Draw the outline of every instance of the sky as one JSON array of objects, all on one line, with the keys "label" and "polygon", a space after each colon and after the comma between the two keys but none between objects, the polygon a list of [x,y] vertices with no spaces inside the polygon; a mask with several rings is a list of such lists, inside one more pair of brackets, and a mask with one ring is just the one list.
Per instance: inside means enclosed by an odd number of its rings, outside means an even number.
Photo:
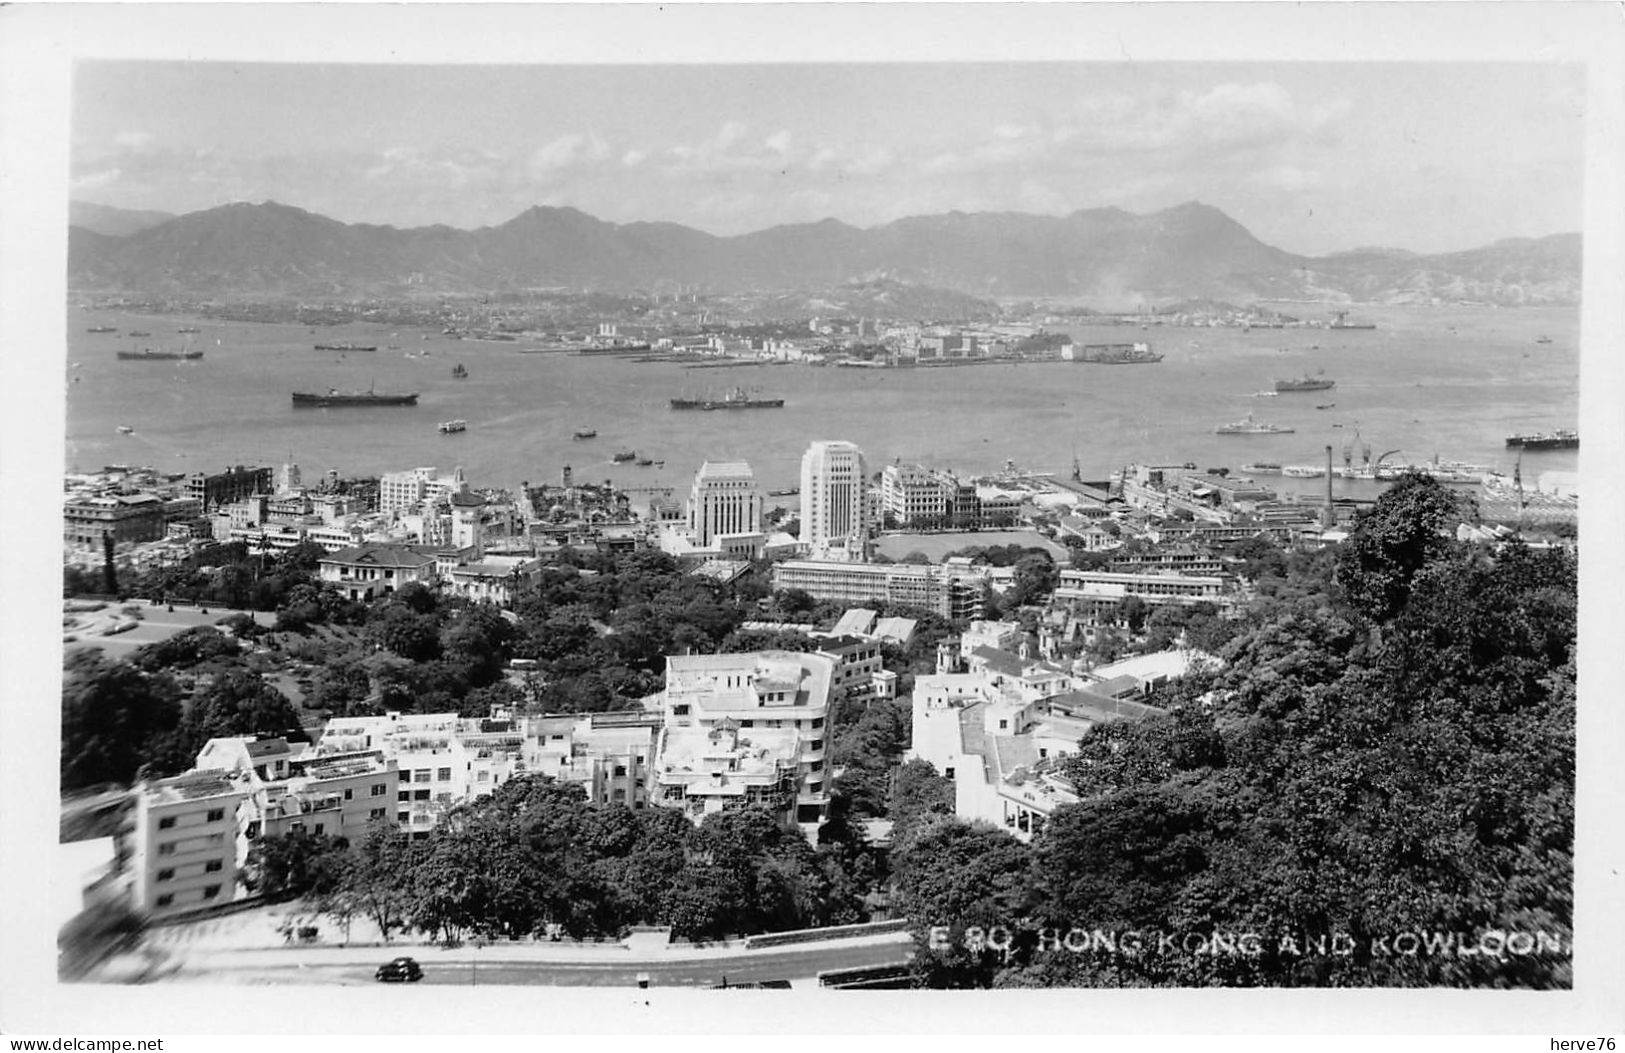
[{"label": "sky", "polygon": [[906,216],[949,211],[1015,211],[1054,215],[1111,205],[1143,214],[1194,199],[1221,208],[1269,244],[1311,256],[1369,245],[1435,252],[1582,229],[1585,81],[1581,66],[1554,62],[1278,62],[1036,61],[621,64],[496,66],[81,60],[72,79],[70,195],[77,201],[181,213],[237,201],[276,200],[348,222],[471,228],[502,223],[533,205],[573,206],[609,222],[671,221],[724,235],[831,217],[865,228]]}]

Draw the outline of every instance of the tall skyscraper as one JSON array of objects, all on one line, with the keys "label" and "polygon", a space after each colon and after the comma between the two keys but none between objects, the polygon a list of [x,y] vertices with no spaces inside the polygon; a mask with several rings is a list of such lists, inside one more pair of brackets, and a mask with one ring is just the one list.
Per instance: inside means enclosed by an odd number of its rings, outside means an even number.
[{"label": "tall skyscraper", "polygon": [[762,499],[749,464],[742,462],[714,463],[704,462],[695,477],[688,505],[688,524],[694,545],[704,548],[711,545],[717,536],[760,532],[761,528]]},{"label": "tall skyscraper", "polygon": [[866,469],[862,451],[852,443],[841,441],[814,441],[803,456],[801,470],[801,542],[808,545],[813,558],[843,558],[862,553],[868,525]]}]

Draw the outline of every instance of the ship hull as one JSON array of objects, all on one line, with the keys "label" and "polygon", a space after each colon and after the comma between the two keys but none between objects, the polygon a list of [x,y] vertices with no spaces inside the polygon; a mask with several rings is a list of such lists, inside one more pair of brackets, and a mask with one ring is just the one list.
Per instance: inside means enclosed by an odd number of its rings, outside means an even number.
[{"label": "ship hull", "polygon": [[1321,391],[1332,389],[1335,385],[1335,381],[1276,381],[1275,390],[1280,393],[1298,392]]},{"label": "ship hull", "polygon": [[297,407],[376,406],[389,406],[416,405],[418,393],[400,394],[345,393],[318,394],[294,392],[292,396],[292,404]]},{"label": "ship hull", "polygon": [[1575,449],[1579,444],[1577,435],[1534,435],[1530,436],[1509,436],[1506,440],[1506,446],[1530,450]]},{"label": "ship hull", "polygon": [[156,360],[197,360],[204,357],[204,353],[200,351],[188,352],[137,352],[121,351],[117,353],[117,359],[127,361]]},{"label": "ship hull", "polygon": [[733,410],[779,408],[784,406],[784,399],[769,399],[736,401],[671,399],[670,404],[672,410]]}]

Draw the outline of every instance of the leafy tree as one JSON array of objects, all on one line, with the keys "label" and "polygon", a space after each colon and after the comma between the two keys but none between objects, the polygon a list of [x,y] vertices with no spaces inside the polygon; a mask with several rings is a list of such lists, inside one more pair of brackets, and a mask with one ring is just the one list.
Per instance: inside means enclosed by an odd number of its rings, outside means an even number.
[{"label": "leafy tree", "polygon": [[61,789],[68,791],[108,783],[128,784],[145,764],[152,775],[171,774],[186,767],[187,756],[177,736],[182,716],[178,689],[169,678],[146,673],[127,663],[109,661],[95,650],[72,651],[66,658],[62,702]]},{"label": "leafy tree", "polygon": [[1411,472],[1403,476],[1379,497],[1372,509],[1361,513],[1349,538],[1336,552],[1336,580],[1353,604],[1364,616],[1378,623],[1389,621],[1404,607],[1412,580],[1425,566],[1455,547],[1448,530],[1472,513],[1464,498],[1428,475]]}]

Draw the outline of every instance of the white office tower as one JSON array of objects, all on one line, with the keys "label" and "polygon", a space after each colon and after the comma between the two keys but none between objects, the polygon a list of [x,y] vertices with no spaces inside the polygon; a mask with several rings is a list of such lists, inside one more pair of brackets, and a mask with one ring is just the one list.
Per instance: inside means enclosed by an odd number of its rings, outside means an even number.
[{"label": "white office tower", "polygon": [[868,513],[866,468],[861,450],[851,443],[842,441],[815,441],[803,456],[801,472],[801,542],[807,546],[812,559],[862,559],[867,538]]},{"label": "white office tower", "polygon": [[749,464],[742,462],[707,462],[703,463],[695,477],[688,505],[688,525],[694,545],[703,548],[711,546],[718,536],[759,533],[761,526],[762,499]]}]

